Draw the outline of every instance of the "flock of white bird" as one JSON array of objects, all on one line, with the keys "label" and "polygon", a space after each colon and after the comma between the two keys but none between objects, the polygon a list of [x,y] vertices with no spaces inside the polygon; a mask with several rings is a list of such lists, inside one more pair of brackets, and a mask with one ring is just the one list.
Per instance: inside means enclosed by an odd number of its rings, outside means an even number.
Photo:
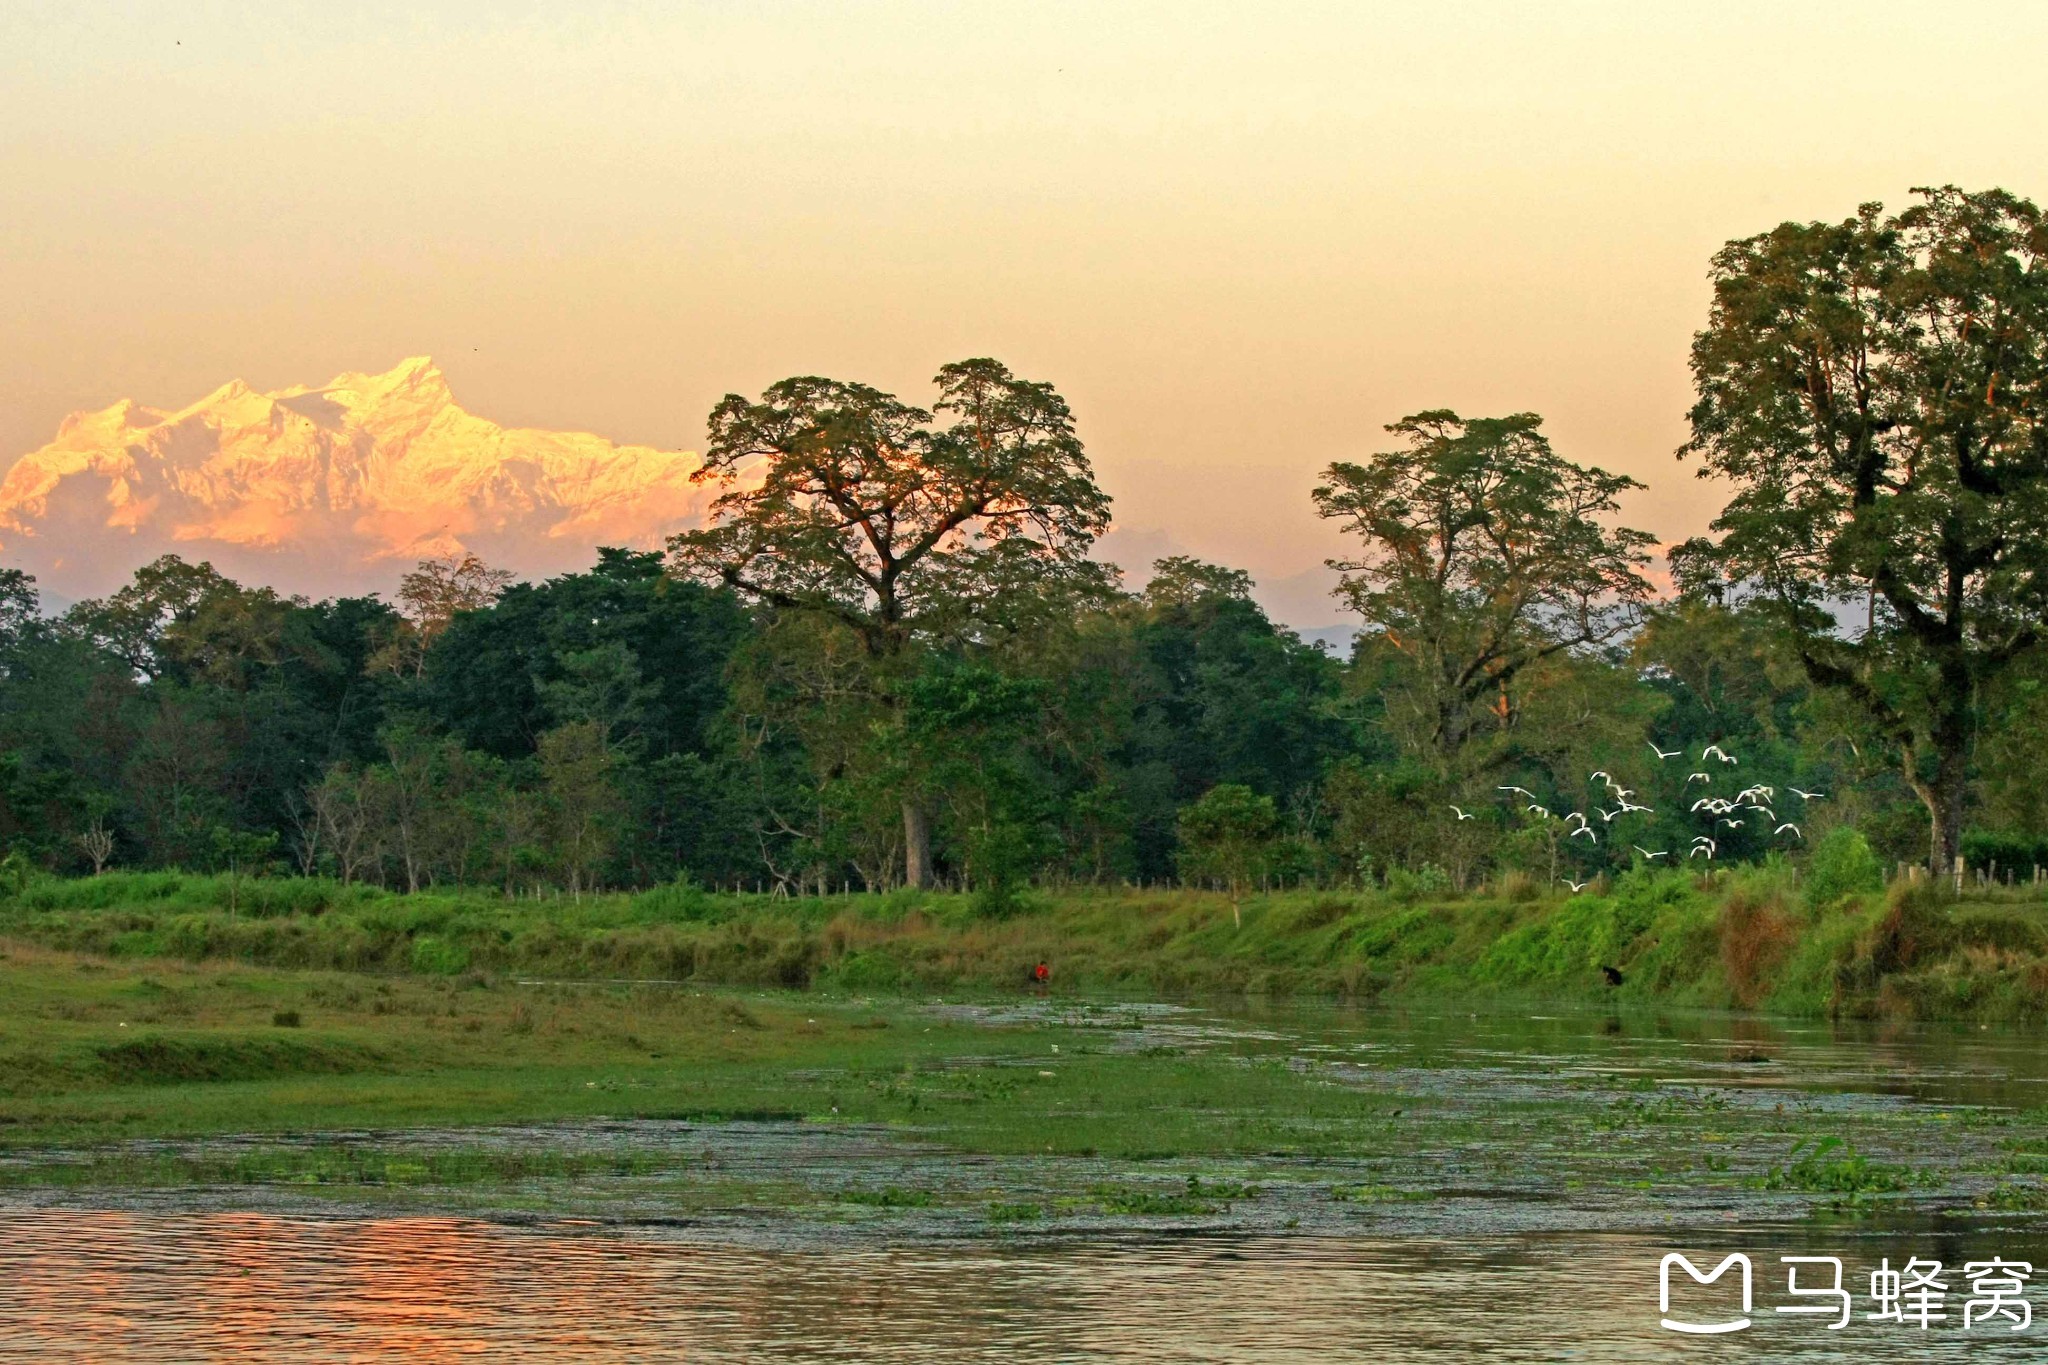
[{"label": "flock of white bird", "polygon": [[[1803,841],[1801,826],[1789,820],[1781,821],[1770,803],[1778,801],[1777,787],[1759,783],[1746,787],[1731,798],[1704,796],[1691,805],[1690,814],[1705,813],[1710,823],[1706,833],[1694,836],[1685,860],[1704,856],[1710,863],[1720,850],[1715,836],[1721,829],[1743,829],[1750,812],[1763,816],[1764,823],[1774,825],[1773,835],[1789,834]],[[1619,817],[1635,813],[1655,814],[1654,808],[1630,801],[1636,794],[1603,769],[1589,774],[1588,783],[1603,782],[1617,805],[1610,811],[1597,802],[1591,807],[1606,827]],[[1574,810],[1559,818],[1530,791],[1519,786],[1504,784],[1496,788],[1526,801],[1525,811],[1547,820],[1561,818],[1567,823],[1578,822],[1566,838],[1585,838],[1597,844],[1600,836],[1587,814]],[[1712,759],[1727,767],[1739,766],[1739,759],[1714,743],[1702,749],[1699,762],[1704,769]],[[1826,800],[1826,794],[1787,785],[1786,792],[1804,803]],[[1648,863],[1671,856],[1671,850],[1652,850],[1631,842],[1630,847]],[[1682,788],[1688,792],[1695,781],[1712,786],[1713,772],[1704,770],[1690,772]],[[1684,750],[1662,751],[1654,742],[1646,741],[1660,763],[1684,756]],[[1453,803],[1450,807],[1459,821],[1477,818]],[[1565,880],[1575,894],[1592,883]]]}]

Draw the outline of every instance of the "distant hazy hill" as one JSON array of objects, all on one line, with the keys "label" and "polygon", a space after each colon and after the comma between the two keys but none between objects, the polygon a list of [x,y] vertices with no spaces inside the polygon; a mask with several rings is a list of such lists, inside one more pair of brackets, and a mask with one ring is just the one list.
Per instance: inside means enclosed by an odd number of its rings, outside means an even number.
[{"label": "distant hazy hill", "polygon": [[345,373],[322,385],[259,393],[235,380],[178,412],[126,402],[66,418],[53,442],[18,459],[0,480],[0,564],[29,569],[56,596],[75,597],[109,592],[139,564],[167,551],[212,562],[232,576],[316,595],[386,588],[418,558],[466,549],[525,576],[585,567],[596,544],[656,547],[668,533],[694,522],[711,493],[688,480],[701,461],[692,453],[617,445],[596,435],[501,427],[460,407],[435,363],[422,356],[380,374]]}]

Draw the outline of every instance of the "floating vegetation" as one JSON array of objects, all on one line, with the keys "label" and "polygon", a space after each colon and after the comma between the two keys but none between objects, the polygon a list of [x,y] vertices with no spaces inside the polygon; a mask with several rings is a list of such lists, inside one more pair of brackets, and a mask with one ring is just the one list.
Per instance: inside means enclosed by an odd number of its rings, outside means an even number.
[{"label": "floating vegetation", "polygon": [[930,1190],[901,1188],[893,1185],[878,1189],[847,1189],[839,1191],[836,1197],[839,1202],[885,1209],[929,1208],[940,1204],[939,1196]]},{"label": "floating vegetation", "polygon": [[466,1147],[434,1149],[390,1149],[343,1146],[303,1147],[278,1145],[224,1154],[123,1152],[0,1164],[0,1187],[112,1187],[151,1188],[193,1186],[455,1186],[596,1176],[645,1176],[675,1167],[675,1158],[635,1151],[608,1153]]},{"label": "floating vegetation", "polygon": [[990,1202],[985,1207],[985,1215],[988,1221],[994,1223],[1013,1223],[1038,1221],[1045,1216],[1044,1206],[1038,1203],[1018,1202]]},{"label": "floating vegetation", "polygon": [[1978,1202],[1978,1206],[2004,1212],[2048,1212],[2048,1184],[2031,1182],[2001,1184]]},{"label": "floating vegetation", "polygon": [[1348,1203],[1424,1202],[1437,1197],[1433,1191],[1403,1188],[1388,1184],[1356,1184],[1332,1186],[1328,1194],[1332,1200]]},{"label": "floating vegetation", "polygon": [[1874,1162],[1840,1136],[1800,1139],[1787,1154],[1794,1159],[1789,1165],[1774,1167],[1762,1178],[1761,1188],[1859,1196],[1894,1193],[1928,1182],[1923,1175],[1906,1168]]}]

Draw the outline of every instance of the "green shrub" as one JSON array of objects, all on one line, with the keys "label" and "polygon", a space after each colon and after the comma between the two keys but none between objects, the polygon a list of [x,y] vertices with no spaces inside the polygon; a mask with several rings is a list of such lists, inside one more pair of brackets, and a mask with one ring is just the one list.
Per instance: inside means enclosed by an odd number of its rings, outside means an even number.
[{"label": "green shrub", "polygon": [[1871,917],[1858,937],[1852,953],[1838,971],[1838,993],[1843,996],[1874,994],[1890,978],[1936,961],[1955,946],[1958,928],[1933,884],[1901,882],[1893,887],[1882,909]]},{"label": "green shrub", "polygon": [[1691,875],[1679,869],[1659,869],[1643,865],[1622,873],[1615,881],[1612,894],[1618,934],[1626,941],[1641,935],[1662,915],[1671,910],[1699,904],[1701,898]]},{"label": "green shrub", "polygon": [[413,971],[423,974],[453,976],[469,968],[471,957],[467,946],[431,936],[423,936],[414,940],[410,955],[410,963]]},{"label": "green shrub", "polygon": [[713,897],[684,873],[672,882],[634,895],[630,904],[634,918],[660,923],[718,923],[730,918],[733,907],[731,897]]},{"label": "green shrub", "polygon": [[1397,901],[1408,902],[1446,895],[1453,889],[1452,879],[1444,869],[1432,863],[1426,863],[1412,871],[1402,868],[1391,869],[1387,878],[1387,889],[1390,896]]},{"label": "green shrub", "polygon": [[1968,867],[1983,868],[1995,863],[2001,871],[2011,870],[2019,880],[2027,880],[2036,866],[2048,866],[2048,838],[2037,838],[2009,832],[1970,831],[1963,836],[1960,850]]},{"label": "green shrub", "polygon": [[1815,848],[1809,863],[1805,899],[1811,907],[1820,908],[1833,904],[1847,896],[1880,892],[1884,885],[1883,870],[1876,856],[1862,834],[1852,827],[1840,826],[1827,833]]}]

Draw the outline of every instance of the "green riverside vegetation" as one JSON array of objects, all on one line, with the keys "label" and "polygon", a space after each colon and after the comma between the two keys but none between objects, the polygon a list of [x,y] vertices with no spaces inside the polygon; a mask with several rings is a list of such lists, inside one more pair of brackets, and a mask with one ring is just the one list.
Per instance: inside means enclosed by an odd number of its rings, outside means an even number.
[{"label": "green riverside vegetation", "polygon": [[1447,998],[1471,993],[1760,1009],[1788,1015],[1905,1015],[2020,1020],[2048,1015],[2048,897],[2033,889],[1976,888],[1962,898],[1921,878],[1885,890],[1841,889],[1825,861],[1801,882],[1784,863],[1716,871],[1641,870],[1561,896],[1518,876],[1466,895],[1419,889],[1221,893],[1092,889],[1023,893],[1000,914],[972,895],[913,892],[797,897],[711,893],[685,884],[638,893],[514,900],[468,891],[405,894],[311,878],[247,879],[167,873],[110,873],[94,879],[38,879],[0,902],[0,934],[22,945],[131,963],[167,960],[367,974],[374,979],[628,981],[883,993],[1016,990],[1043,960],[1058,991],[1158,996],[1228,995]]},{"label": "green riverside vegetation", "polygon": [[[2039,1002],[2041,904],[2013,897],[1945,904],[1922,889],[1807,905],[1772,868],[1703,885],[1669,872],[1578,897],[1253,895],[1236,908],[1220,893],[1032,896],[995,921],[963,895],[775,901],[682,891],[502,904],[473,894],[408,896],[315,882],[135,875],[32,884],[0,910],[0,1199],[410,1208],[505,1217],[695,1220],[789,1236],[859,1224],[886,1236],[1039,1234],[1108,1226],[1213,1226],[1340,1233],[1389,1221],[1452,1232],[1487,1214],[1472,1189],[1510,1191],[1569,1224],[1580,1207],[1653,1223],[1707,1206],[1772,1217],[1970,1207],[2020,1214],[2048,1206],[2048,1111],[1887,1103],[1804,1092],[1786,1072],[1757,1092],[1744,1077],[1773,1066],[1770,1025],[1690,1025],[1676,1003],[1754,996],[1779,1007],[2030,1013]],[[1335,1017],[1271,1003],[1259,1025],[1125,1002],[1136,986],[1378,991],[1406,1041],[1400,1064],[1316,1039]],[[1612,1030],[1678,1043],[1688,1061],[1667,1050],[1606,1073],[1586,1039]],[[1516,991],[1609,1000],[1575,1019],[1508,1007]],[[1499,991],[1510,1038],[1481,1031],[1479,991]],[[1040,957],[1058,965],[1048,990],[1022,980]],[[1622,985],[1605,985],[1605,948],[1624,964]]]}]

